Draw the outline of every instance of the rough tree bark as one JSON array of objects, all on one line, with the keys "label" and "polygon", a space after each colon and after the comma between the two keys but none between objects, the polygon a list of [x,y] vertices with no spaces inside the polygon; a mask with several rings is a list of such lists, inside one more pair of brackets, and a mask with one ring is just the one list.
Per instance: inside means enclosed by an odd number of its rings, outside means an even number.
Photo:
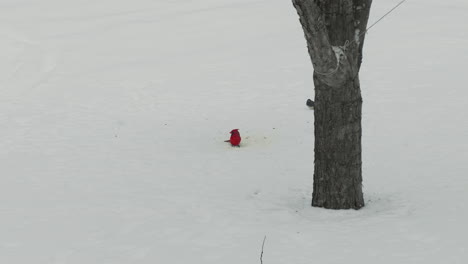
[{"label": "rough tree bark", "polygon": [[362,52],[366,29],[372,0],[293,0],[293,4],[297,11],[304,31],[310,57],[314,68],[315,102],[314,114],[315,120],[315,163],[312,206],[334,209],[358,209],[364,206],[362,186],[361,131],[362,100],[358,75],[362,59]]}]

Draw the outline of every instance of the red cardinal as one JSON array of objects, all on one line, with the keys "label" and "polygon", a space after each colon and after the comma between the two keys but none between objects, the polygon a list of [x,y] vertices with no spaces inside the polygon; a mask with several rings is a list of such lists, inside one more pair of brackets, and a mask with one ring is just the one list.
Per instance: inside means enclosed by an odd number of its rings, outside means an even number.
[{"label": "red cardinal", "polygon": [[239,132],[238,130],[240,129],[234,129],[230,132],[231,134],[231,135],[230,139],[225,141],[226,142],[230,142],[232,146],[235,146],[240,147],[241,137]]}]

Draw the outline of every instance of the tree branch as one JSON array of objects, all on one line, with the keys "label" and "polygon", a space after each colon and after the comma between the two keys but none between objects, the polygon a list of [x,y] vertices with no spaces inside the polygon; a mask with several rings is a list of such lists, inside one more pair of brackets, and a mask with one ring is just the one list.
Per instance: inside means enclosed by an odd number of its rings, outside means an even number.
[{"label": "tree branch", "polygon": [[355,24],[355,30],[359,35],[355,37],[356,44],[358,49],[357,56],[355,59],[357,63],[357,67],[359,70],[361,65],[363,56],[362,53],[368,21],[370,13],[370,8],[373,0],[354,0],[354,5],[356,6],[354,14],[354,21],[361,21],[361,23]]},{"label": "tree branch", "polygon": [[294,6],[299,16],[301,25],[302,25],[310,56],[315,70],[319,72],[328,72],[336,68],[337,60],[329,40],[328,33],[322,10],[318,6],[315,0],[292,0]]}]

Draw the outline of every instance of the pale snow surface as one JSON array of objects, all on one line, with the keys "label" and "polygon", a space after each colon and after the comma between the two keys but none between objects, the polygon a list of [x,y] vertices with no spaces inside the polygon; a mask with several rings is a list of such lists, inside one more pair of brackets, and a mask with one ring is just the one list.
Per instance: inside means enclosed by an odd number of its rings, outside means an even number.
[{"label": "pale snow surface", "polygon": [[[304,105],[307,98],[313,98],[312,68],[296,12],[289,1],[206,0],[200,1],[144,0],[127,1],[121,0],[0,0],[0,134],[0,263],[11,264],[51,263],[90,264],[168,263],[233,264],[259,263],[261,241],[267,236],[263,260],[265,264],[350,263],[468,263],[467,223],[468,219],[468,123],[467,118],[468,96],[466,66],[468,59],[467,0],[410,0],[367,33],[360,79],[364,98],[363,131],[363,172],[366,207],[361,210],[335,211],[310,207],[313,169],[313,112]],[[393,1],[374,1],[369,23],[373,22],[399,2]],[[243,139],[241,148],[233,148],[224,142],[233,128],[239,128]]]}]

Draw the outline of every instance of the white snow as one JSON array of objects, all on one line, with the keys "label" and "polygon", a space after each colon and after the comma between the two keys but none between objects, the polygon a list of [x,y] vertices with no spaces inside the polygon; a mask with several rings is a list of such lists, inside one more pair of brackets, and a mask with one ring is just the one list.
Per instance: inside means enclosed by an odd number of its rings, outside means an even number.
[{"label": "white snow", "polygon": [[[264,264],[349,263],[467,263],[468,181],[468,127],[467,114],[468,98],[466,66],[468,59],[468,25],[465,18],[468,4],[465,0],[409,0],[367,33],[360,78],[364,98],[363,133],[363,172],[366,207],[361,210],[335,211],[310,207],[313,169],[313,111],[304,105],[307,98],[313,98],[312,68],[296,12],[289,1],[206,0],[202,1],[142,0],[74,0],[0,0],[0,165],[0,263],[17,264],[65,263],[70,264],[187,263],[220,264],[258,263],[263,236],[267,236],[263,258]],[[374,0],[369,24],[375,21],[399,2]],[[233,128],[239,128],[243,139],[241,148],[233,148],[223,141]]]},{"label": "white snow", "polygon": [[355,31],[354,41],[358,47],[360,44],[360,40],[361,34],[360,36],[360,31],[361,30],[357,29]]}]

